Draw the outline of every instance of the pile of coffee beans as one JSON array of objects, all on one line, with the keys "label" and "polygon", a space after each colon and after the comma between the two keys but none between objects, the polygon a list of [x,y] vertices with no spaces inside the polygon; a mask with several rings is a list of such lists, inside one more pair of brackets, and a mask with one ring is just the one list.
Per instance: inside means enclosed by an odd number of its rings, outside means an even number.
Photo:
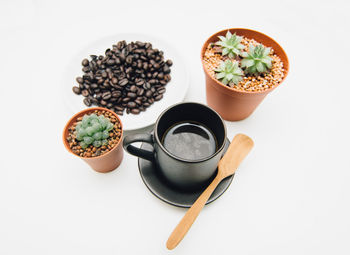
[{"label": "pile of coffee beans", "polygon": [[95,105],[107,108],[114,111],[119,115],[123,115],[124,109],[127,113],[138,114],[145,110],[156,101],[161,100],[166,90],[165,85],[171,80],[170,71],[172,64],[171,60],[164,60],[163,52],[157,49],[153,49],[151,43],[138,41],[127,43],[124,40],[119,42],[110,49],[107,49],[104,56],[90,55],[91,59],[83,59],[82,62],[84,76],[75,78],[79,85],[73,87],[73,92],[78,95],[84,95],[83,103],[88,106]]}]

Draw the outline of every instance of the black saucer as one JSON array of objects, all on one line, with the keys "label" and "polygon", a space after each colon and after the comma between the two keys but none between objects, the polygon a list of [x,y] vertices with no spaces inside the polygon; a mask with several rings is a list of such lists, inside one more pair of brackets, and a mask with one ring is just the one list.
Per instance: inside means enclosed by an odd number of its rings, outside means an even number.
[{"label": "black saucer", "polygon": [[[192,205],[200,195],[204,191],[206,187],[193,191],[184,191],[176,188],[168,184],[162,175],[158,172],[154,163],[145,159],[139,158],[138,162],[140,174],[143,181],[149,190],[157,197],[167,203],[175,206],[187,208],[191,207]],[[224,179],[217,187],[214,191],[209,199],[206,204],[211,203],[223,194],[232,182],[234,176],[233,175]],[[148,150],[152,150],[152,146],[146,143],[142,143],[141,148]],[[224,149],[224,153],[225,153],[230,143],[230,142],[226,137],[226,144]]]}]

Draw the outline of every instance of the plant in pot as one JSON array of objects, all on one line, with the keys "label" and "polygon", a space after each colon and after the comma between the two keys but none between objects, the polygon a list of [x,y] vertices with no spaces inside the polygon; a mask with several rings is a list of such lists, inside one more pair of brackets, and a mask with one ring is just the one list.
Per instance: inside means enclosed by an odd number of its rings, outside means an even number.
[{"label": "plant in pot", "polygon": [[81,158],[95,170],[99,172],[108,172],[113,170],[119,166],[123,158],[122,139],[123,133],[121,121],[115,113],[105,108],[97,107],[84,110],[76,114],[69,120],[64,129],[63,136],[63,141],[67,150],[73,154]]},{"label": "plant in pot", "polygon": [[218,32],[213,35],[204,43],[201,53],[201,58],[206,79],[206,96],[208,105],[214,109],[226,120],[235,121],[247,118],[256,108],[260,104],[264,97],[282,83],[288,74],[289,66],[289,62],[286,54],[280,45],[271,38],[259,32],[252,30],[240,28],[233,28]]}]

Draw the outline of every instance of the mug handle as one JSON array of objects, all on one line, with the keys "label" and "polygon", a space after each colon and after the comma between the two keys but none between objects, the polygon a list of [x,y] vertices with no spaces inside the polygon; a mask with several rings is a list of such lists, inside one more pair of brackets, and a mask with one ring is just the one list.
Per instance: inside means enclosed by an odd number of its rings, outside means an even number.
[{"label": "mug handle", "polygon": [[123,146],[126,151],[131,154],[135,156],[140,157],[147,160],[152,161],[154,160],[154,152],[153,152],[138,148],[132,145],[131,144],[135,142],[144,142],[148,143],[153,146],[154,142],[153,141],[153,135],[151,134],[136,134],[134,135],[129,135],[124,138],[123,142]]}]

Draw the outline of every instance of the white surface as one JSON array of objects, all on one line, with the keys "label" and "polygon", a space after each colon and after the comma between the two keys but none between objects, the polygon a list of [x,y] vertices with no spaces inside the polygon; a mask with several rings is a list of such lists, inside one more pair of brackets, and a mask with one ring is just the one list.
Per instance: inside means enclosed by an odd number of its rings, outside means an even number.
[{"label": "white surface", "polygon": [[[0,254],[60,254],[237,254],[241,255],[350,254],[350,222],[349,97],[349,1],[248,1],[199,1],[109,1],[15,1],[5,0],[0,2],[1,101],[0,218]],[[204,77],[199,57],[201,45],[212,33],[227,27],[247,27],[261,31],[276,39],[285,49],[290,59],[290,73],[285,83],[268,96],[251,117],[243,121],[227,124],[229,139],[239,132],[249,134],[255,141],[255,148],[241,166],[229,190],[217,201],[205,208],[181,244],[172,252],[166,250],[165,241],[186,210],[168,205],[154,197],[146,188],[138,174],[136,158],[126,154],[120,169],[108,174],[94,173],[85,163],[66,152],[61,142],[61,131],[70,114],[60,95],[62,78],[66,67],[73,56],[93,40],[116,33],[135,32],[154,35],[169,42],[178,50],[188,66],[191,79],[187,100],[205,102]]]},{"label": "white surface", "polygon": [[145,111],[137,115],[124,113],[124,115],[120,116],[124,127],[128,130],[135,130],[149,126],[155,123],[158,117],[164,110],[171,106],[184,100],[189,84],[188,71],[177,50],[170,44],[155,37],[137,33],[124,33],[122,34],[117,34],[101,38],[91,42],[82,50],[77,54],[72,59],[67,65],[63,81],[61,85],[62,89],[62,95],[63,99],[71,111],[72,115],[86,108],[86,106],[83,102],[84,97],[75,95],[72,91],[72,86],[75,82],[76,77],[83,75],[81,63],[82,59],[87,58],[92,54],[98,55],[102,55],[107,48],[112,48],[112,45],[122,40],[126,40],[127,43],[134,41],[151,42],[154,49],[156,48],[163,51],[165,60],[170,59],[174,62],[171,68],[171,80],[166,86],[166,93],[163,94],[162,100],[154,103]]}]

